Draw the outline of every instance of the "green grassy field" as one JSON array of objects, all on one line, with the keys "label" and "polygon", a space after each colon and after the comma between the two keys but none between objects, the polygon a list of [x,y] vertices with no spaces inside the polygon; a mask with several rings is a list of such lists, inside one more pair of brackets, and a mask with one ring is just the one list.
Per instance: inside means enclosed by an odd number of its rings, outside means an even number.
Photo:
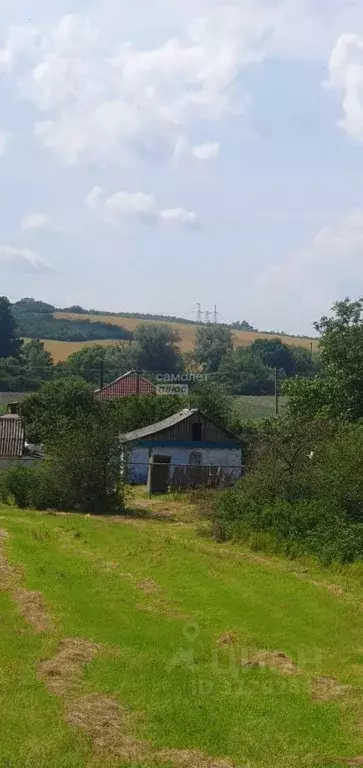
[{"label": "green grassy field", "polygon": [[[238,413],[244,420],[268,418],[275,416],[276,411],[275,396],[241,396],[235,398],[236,404],[236,409]],[[283,415],[287,401],[287,397],[279,397],[279,413]]]},{"label": "green grassy field", "polygon": [[[192,508],[165,498],[153,503],[155,518],[101,519],[71,515],[43,515],[6,508],[0,508],[0,680],[0,765],[9,768],[95,768],[157,768],[248,768],[341,768],[354,763],[363,752],[362,716],[363,712],[363,617],[358,589],[345,585],[345,592],[329,582],[328,572],[315,572],[281,559],[270,559],[217,543],[196,534]],[[138,504],[144,514],[149,502],[141,498]]]}]

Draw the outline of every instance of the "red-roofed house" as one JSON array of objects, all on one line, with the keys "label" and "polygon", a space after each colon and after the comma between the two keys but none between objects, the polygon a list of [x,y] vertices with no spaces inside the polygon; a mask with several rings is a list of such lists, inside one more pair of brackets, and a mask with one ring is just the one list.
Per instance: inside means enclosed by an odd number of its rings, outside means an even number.
[{"label": "red-roofed house", "polygon": [[101,389],[97,389],[95,392],[96,397],[103,400],[113,400],[132,395],[145,395],[156,394],[156,386],[146,378],[134,371],[130,371],[113,382],[105,386]]}]

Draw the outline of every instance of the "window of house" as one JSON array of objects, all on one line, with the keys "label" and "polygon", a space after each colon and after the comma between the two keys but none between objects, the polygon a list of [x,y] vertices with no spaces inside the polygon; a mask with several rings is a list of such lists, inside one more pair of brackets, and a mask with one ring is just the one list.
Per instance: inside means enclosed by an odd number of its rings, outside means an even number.
[{"label": "window of house", "polygon": [[190,466],[201,466],[202,464],[202,453],[194,451],[190,453],[190,457],[189,462]]},{"label": "window of house", "polygon": [[193,424],[192,425],[192,440],[195,442],[200,442],[202,439],[202,427],[203,427],[202,423],[195,423]]}]

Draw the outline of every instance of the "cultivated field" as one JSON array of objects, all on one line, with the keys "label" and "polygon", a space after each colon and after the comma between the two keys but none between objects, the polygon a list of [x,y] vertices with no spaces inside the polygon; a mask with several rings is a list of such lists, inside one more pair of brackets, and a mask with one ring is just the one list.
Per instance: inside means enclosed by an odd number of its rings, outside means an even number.
[{"label": "cultivated field", "polygon": [[[56,313],[55,317],[60,319],[65,318],[79,320],[88,320],[95,322],[100,321],[114,325],[118,325],[122,326],[128,330],[134,331],[140,324],[153,322],[159,325],[160,321],[148,321],[116,316],[79,315],[68,313]],[[167,323],[180,333],[181,341],[181,348],[183,352],[192,351],[195,338],[196,326],[192,325],[177,323]],[[237,346],[249,346],[257,338],[271,338],[266,334],[254,332],[234,331],[234,334]],[[313,340],[313,348],[317,349],[318,341],[306,338],[291,337],[281,336],[280,338],[287,344],[302,346],[310,349],[311,343]]]},{"label": "cultivated field", "polygon": [[138,499],[139,514],[126,520],[102,519],[73,515],[43,514],[0,508],[0,656],[1,678],[0,701],[0,765],[10,768],[241,768],[339,768],[362,765],[363,748],[363,617],[360,591],[345,579],[326,571],[216,543],[195,533],[194,509],[173,499],[156,499],[151,505],[156,518],[148,520],[149,501]]},{"label": "cultivated field", "polygon": [[45,348],[51,355],[55,363],[59,362],[63,362],[71,355],[84,349],[82,348],[96,345],[105,346],[109,346],[120,343],[119,341],[115,340],[96,341],[86,342],[68,342],[48,340],[43,340]]}]

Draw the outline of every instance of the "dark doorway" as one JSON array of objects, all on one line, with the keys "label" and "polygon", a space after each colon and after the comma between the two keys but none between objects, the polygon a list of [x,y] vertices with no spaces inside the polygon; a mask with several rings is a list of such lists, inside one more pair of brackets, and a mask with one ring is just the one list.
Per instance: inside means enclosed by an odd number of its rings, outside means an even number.
[{"label": "dark doorway", "polygon": [[193,423],[192,426],[192,441],[195,442],[201,442],[202,440],[202,435],[203,427],[202,423]]}]

